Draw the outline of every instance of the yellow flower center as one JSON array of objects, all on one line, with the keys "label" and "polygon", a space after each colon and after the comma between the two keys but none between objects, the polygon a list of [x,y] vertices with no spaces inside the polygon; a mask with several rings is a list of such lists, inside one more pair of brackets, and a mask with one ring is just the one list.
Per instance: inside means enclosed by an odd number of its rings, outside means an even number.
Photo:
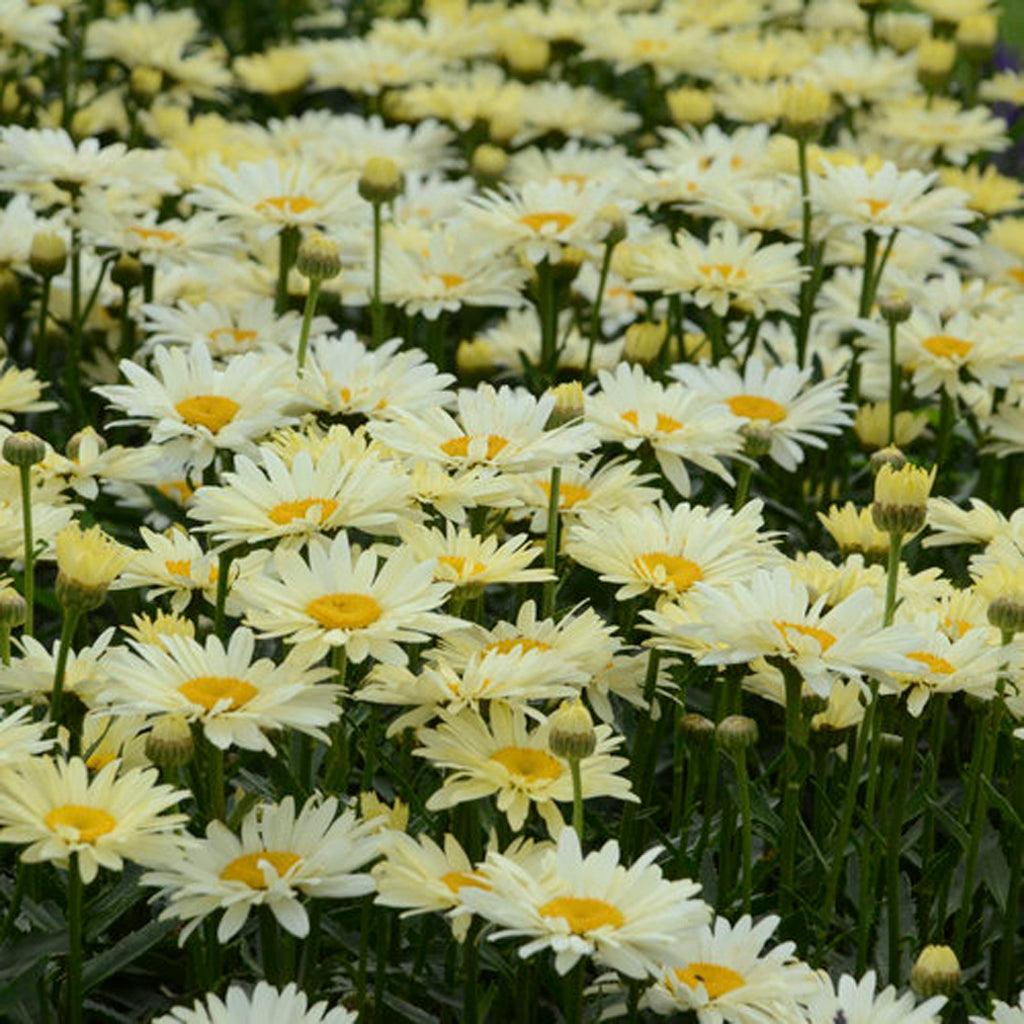
[{"label": "yellow flower center", "polygon": [[1013,281],[1019,285],[1024,286],[1024,268],[1013,268],[1008,271],[1008,274]]},{"label": "yellow flower center", "polygon": [[564,172],[554,175],[557,179],[565,184],[570,184],[575,185],[578,189],[582,189],[589,181],[588,175],[576,172]]},{"label": "yellow flower center", "polygon": [[563,767],[556,758],[544,751],[532,748],[510,746],[499,749],[490,755],[490,759],[500,764],[510,773],[529,783],[555,780],[562,776]]},{"label": "yellow flower center", "polygon": [[167,243],[174,242],[180,240],[180,235],[173,231],[165,229],[153,228],[148,228],[141,226],[130,226],[129,231],[144,241],[156,240]]},{"label": "yellow flower center", "polygon": [[969,620],[963,619],[956,619],[951,616],[946,616],[943,625],[951,632],[955,632],[957,638],[962,638],[972,628],[972,624]]},{"label": "yellow flower center", "polygon": [[259,693],[258,688],[240,678],[228,676],[197,676],[185,682],[178,687],[178,691],[192,703],[211,711],[218,703],[228,700],[229,704],[228,710],[236,710],[246,704]]},{"label": "yellow flower center", "polygon": [[449,567],[458,578],[477,576],[487,568],[483,563],[475,561],[468,570],[465,556],[443,554],[437,557],[438,562]]},{"label": "yellow flower center", "polygon": [[554,899],[537,908],[543,917],[556,917],[564,919],[575,934],[582,934],[604,927],[621,928],[625,922],[624,914],[615,906],[604,900],[594,898],[565,896]]},{"label": "yellow flower center", "polygon": [[[465,458],[468,454],[471,438],[467,435],[462,435],[442,442],[439,448],[449,456]],[[499,435],[492,434],[487,437],[487,446],[486,459],[494,459],[509,443],[507,439]]]},{"label": "yellow flower center", "polygon": [[634,565],[641,574],[659,580],[661,576],[660,569],[664,574],[664,581],[677,591],[686,591],[703,578],[703,573],[699,565],[687,558],[658,551],[641,554],[634,561]]},{"label": "yellow flower center", "polygon": [[636,40],[634,47],[635,53],[640,56],[660,55],[668,52],[669,46],[668,40],[661,38],[641,38]]},{"label": "yellow flower center", "polygon": [[716,264],[703,264],[698,266],[699,272],[706,278],[716,277],[727,283],[744,281],[747,277],[747,271],[730,263],[718,263]]},{"label": "yellow flower center", "polygon": [[48,812],[45,816],[44,821],[48,828],[54,831],[62,829],[73,829],[77,831],[77,841],[91,843],[100,837],[113,831],[117,823],[114,817],[102,809],[76,804],[64,804]]},{"label": "yellow flower center", "polygon": [[173,560],[165,560],[165,567],[170,574],[187,578],[191,577],[191,560],[187,559]]},{"label": "yellow flower center", "polygon": [[928,652],[916,651],[907,653],[907,657],[925,666],[929,672],[938,674],[949,675],[955,673],[956,669],[952,663],[940,656],[935,655]]},{"label": "yellow flower center", "polygon": [[96,752],[89,756],[86,762],[87,768],[92,771],[98,771],[115,759],[115,754],[110,752]]},{"label": "yellow flower center", "polygon": [[284,876],[301,858],[297,854],[286,851],[258,851],[237,857],[224,867],[219,876],[222,880],[242,882],[253,889],[263,889],[267,887],[263,872],[259,866],[263,861],[272,865],[278,876]]},{"label": "yellow flower center", "polygon": [[309,211],[318,205],[316,201],[309,197],[300,195],[299,196],[284,195],[268,197],[256,204],[256,210],[263,210],[270,206],[281,214],[300,215]]},{"label": "yellow flower center", "polygon": [[944,358],[966,357],[973,348],[973,343],[964,339],[948,335],[937,335],[926,338],[921,345],[929,352],[937,357]]},{"label": "yellow flower center", "polygon": [[320,596],[311,601],[306,607],[305,612],[325,628],[348,630],[364,628],[377,621],[382,616],[382,608],[372,596],[356,593],[334,593]]},{"label": "yellow flower center", "polygon": [[519,222],[538,234],[549,225],[553,226],[555,232],[563,231],[575,222],[576,217],[566,212],[556,211],[545,211],[526,214],[519,218]]},{"label": "yellow flower center", "polygon": [[203,426],[215,434],[232,421],[240,408],[239,404],[228,397],[217,395],[199,395],[184,399],[175,405],[175,409],[186,423],[192,426]]},{"label": "yellow flower center", "polygon": [[477,888],[487,891],[491,891],[491,886],[475,875],[457,871],[451,871],[442,875],[440,880],[454,893],[458,894],[463,887]]},{"label": "yellow flower center", "polygon": [[783,405],[769,398],[756,395],[741,394],[727,398],[727,404],[735,415],[752,420],[760,420],[772,423],[779,423],[787,417],[787,410]]},{"label": "yellow flower center", "polygon": [[614,285],[607,288],[605,292],[605,297],[619,298],[631,300],[636,298],[636,293],[627,287],[618,285]]},{"label": "yellow flower center", "polygon": [[[590,490],[584,486],[567,482],[561,482],[559,489],[559,508],[570,508],[590,497]],[[550,481],[539,481],[541,489],[550,499]]]},{"label": "yellow flower center", "polygon": [[316,508],[318,512],[316,518],[321,525],[338,509],[338,503],[335,499],[323,498],[308,498],[291,501],[286,501],[278,504],[268,511],[268,516],[273,523],[280,525],[286,525],[297,519],[305,519],[310,509]]},{"label": "yellow flower center", "polygon": [[[657,431],[664,433],[673,433],[682,428],[683,423],[665,413],[657,412],[656,417],[655,426]],[[620,419],[628,423],[635,428],[639,428],[639,418],[637,410],[628,410],[620,415]]]},{"label": "yellow flower center", "polygon": [[496,652],[503,655],[507,655],[517,651],[522,654],[535,650],[540,651],[551,650],[551,646],[545,642],[525,637],[508,638],[493,642],[487,645],[482,649],[482,653]]},{"label": "yellow flower center", "polygon": [[178,501],[183,504],[189,499],[194,492],[194,490],[186,480],[178,480],[161,483],[157,485],[158,491],[167,497]]},{"label": "yellow flower center", "polygon": [[814,638],[818,643],[823,654],[836,642],[836,637],[829,632],[819,627],[810,626],[805,624],[773,619],[773,624],[777,628],[786,644],[792,648],[794,639],[789,635],[791,631],[805,637]]},{"label": "yellow flower center", "polygon": [[442,273],[437,274],[446,290],[449,290],[462,284],[465,283],[465,278],[461,275],[453,273]]},{"label": "yellow flower center", "polygon": [[249,329],[243,329],[232,327],[219,327],[208,332],[208,336],[210,340],[216,342],[222,337],[227,336],[231,338],[236,344],[240,344],[257,339],[257,331]]},{"label": "yellow flower center", "polygon": [[716,999],[745,985],[745,980],[742,975],[726,966],[703,962],[695,962],[676,970],[676,978],[694,990],[702,984],[711,1000]]},{"label": "yellow flower center", "polygon": [[876,217],[888,208],[891,204],[889,200],[879,199],[875,198],[863,197],[859,201],[867,206],[872,217]]}]

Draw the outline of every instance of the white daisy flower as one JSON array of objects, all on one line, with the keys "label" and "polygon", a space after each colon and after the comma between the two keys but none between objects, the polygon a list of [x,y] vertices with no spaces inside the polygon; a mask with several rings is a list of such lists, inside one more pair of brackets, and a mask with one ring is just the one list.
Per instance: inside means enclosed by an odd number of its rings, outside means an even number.
[{"label": "white daisy flower", "polygon": [[939,1024],[939,1012],[946,1003],[945,996],[935,996],[918,1005],[912,993],[899,994],[893,985],[877,992],[877,978],[874,971],[870,971],[859,980],[847,975],[842,975],[836,985],[822,973],[820,993],[809,1001],[807,1016],[808,1024],[834,1024],[837,1019],[845,1020],[846,1024]]},{"label": "white daisy flower", "polygon": [[164,813],[192,793],[157,783],[157,769],[121,771],[120,761],[112,761],[91,777],[84,761],[77,757],[69,761],[36,755],[0,775],[0,842],[26,846],[20,857],[25,863],[53,862],[67,870],[71,853],[78,854],[78,867],[83,883],[91,883],[100,867],[120,871],[126,859],[146,866],[176,853],[181,841],[176,832],[188,816]]},{"label": "white daisy flower", "polygon": [[54,742],[53,738],[45,738],[45,734],[49,731],[51,723],[47,721],[32,721],[32,706],[26,705],[10,713],[0,716],[0,769],[6,769],[50,749]]},{"label": "white daisy flower", "polygon": [[130,641],[129,648],[116,648],[107,659],[108,680],[98,698],[118,714],[179,715],[202,724],[207,739],[221,750],[234,746],[275,755],[275,748],[265,733],[292,728],[327,743],[323,728],[337,720],[341,712],[336,702],[339,687],[322,681],[334,674],[330,667],[312,668],[294,654],[277,666],[268,658],[255,659],[255,638],[248,628],[235,629],[226,648],[216,636],[208,636],[204,645],[188,636],[165,635],[159,645]]},{"label": "white daisy flower", "polygon": [[327,1002],[323,1001],[310,1005],[306,994],[300,991],[293,981],[279,991],[265,981],[259,981],[250,994],[236,984],[229,987],[223,999],[211,992],[204,1000],[196,1000],[192,1007],[178,1006],[154,1020],[154,1024],[356,1024],[357,1013],[342,1007],[328,1008]]},{"label": "white daisy flower", "polygon": [[583,956],[634,979],[657,975],[666,961],[671,962],[679,946],[710,918],[710,908],[696,897],[701,887],[688,879],[668,881],[654,862],[661,850],[655,846],[628,868],[619,863],[619,844],[610,840],[600,850],[583,855],[574,829],[563,829],[556,848],[546,856],[542,871],[531,872],[494,851],[478,869],[489,889],[465,887],[460,894],[468,909],[500,927],[490,938],[526,938],[518,953],[525,959],[546,948],[555,952],[555,969],[564,976]]},{"label": "white daisy flower", "polygon": [[[9,666],[0,667],[0,693],[6,693],[14,697],[42,699],[51,692],[61,645],[59,640],[54,640],[49,651],[35,638],[23,635],[14,641],[16,651]],[[107,651],[115,632],[114,627],[109,627],[89,646],[67,652],[63,689],[65,693],[75,693],[87,706],[93,703],[98,689],[107,681],[106,660]]]},{"label": "white daisy flower", "polygon": [[170,607],[176,613],[183,612],[196,592],[203,592],[208,600],[215,596],[219,572],[217,555],[203,550],[196,538],[183,530],[173,528],[163,534],[156,533],[142,526],[139,535],[146,548],[134,550],[124,572],[111,584],[114,590],[147,587],[146,599],[150,601],[167,594],[171,594]]},{"label": "white daisy flower", "polygon": [[209,823],[204,840],[197,840],[141,879],[143,884],[159,887],[159,896],[170,901],[159,917],[187,922],[179,937],[180,946],[206,917],[223,909],[217,930],[217,940],[225,944],[241,930],[253,908],[267,906],[283,929],[302,939],[309,933],[309,918],[300,898],[351,899],[374,892],[373,878],[361,870],[381,853],[381,838],[375,824],[360,820],[351,808],[338,815],[338,799],[309,798],[296,817],[295,800],[289,796],[278,804],[256,805],[245,817],[238,837],[219,821]]},{"label": "white daisy flower", "polygon": [[1024,993],[1019,998],[1017,1005],[1012,1005],[998,1000],[994,1001],[991,1017],[972,1016],[969,1024],[1024,1024]]}]

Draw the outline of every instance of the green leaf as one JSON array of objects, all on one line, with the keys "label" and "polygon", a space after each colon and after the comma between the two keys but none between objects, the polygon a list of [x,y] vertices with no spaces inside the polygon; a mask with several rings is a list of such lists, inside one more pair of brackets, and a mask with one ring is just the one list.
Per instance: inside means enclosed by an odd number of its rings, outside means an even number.
[{"label": "green leaf", "polygon": [[177,927],[176,922],[157,920],[130,934],[84,964],[83,971],[83,987],[86,992],[117,972],[122,970],[159,943],[172,931]]}]

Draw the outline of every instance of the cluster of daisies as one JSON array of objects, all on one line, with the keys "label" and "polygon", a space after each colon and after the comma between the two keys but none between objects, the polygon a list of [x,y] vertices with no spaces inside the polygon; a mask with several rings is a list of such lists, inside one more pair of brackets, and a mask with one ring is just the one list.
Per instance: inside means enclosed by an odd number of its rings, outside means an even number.
[{"label": "cluster of daisies", "polygon": [[688,1019],[708,1024],[1024,1024],[1024,518],[1024,183],[1011,175],[1024,73],[995,70],[998,0],[601,0],[202,4],[0,0],[0,331],[0,994],[0,1017],[197,1024]]}]

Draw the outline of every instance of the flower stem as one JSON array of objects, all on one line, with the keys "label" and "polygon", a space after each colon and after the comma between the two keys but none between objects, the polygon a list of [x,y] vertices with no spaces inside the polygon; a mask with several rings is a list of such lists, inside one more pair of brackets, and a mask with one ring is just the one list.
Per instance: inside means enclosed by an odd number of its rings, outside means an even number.
[{"label": "flower stem", "polygon": [[794,893],[794,884],[797,830],[802,776],[799,751],[804,745],[802,707],[802,678],[799,672],[785,660],[777,665],[782,669],[785,684],[786,754],[784,771],[783,810],[783,828],[780,859],[780,912],[784,917],[789,911]]},{"label": "flower stem", "polygon": [[745,461],[740,463],[737,478],[736,490],[733,508],[734,512],[739,512],[747,502],[749,493],[753,470],[753,465]]},{"label": "flower stem", "polygon": [[903,535],[894,531],[890,536],[890,543],[887,566],[886,596],[884,611],[884,625],[888,627],[892,624],[896,608],[897,587],[899,578],[900,562]]},{"label": "flower stem", "polygon": [[551,571],[552,578],[544,582],[542,591],[541,614],[546,618],[552,615],[554,610],[557,579],[554,575],[558,549],[561,468],[555,465],[551,470],[547,516],[547,529],[545,542],[544,561],[545,567]]},{"label": "flower stem", "polygon": [[219,553],[214,624],[215,634],[222,642],[226,642],[226,626],[225,611],[226,601],[229,585],[230,568],[235,555],[234,550],[228,549]]},{"label": "flower stem", "polygon": [[297,355],[298,367],[300,373],[304,368],[311,325],[314,316],[321,283],[316,277],[310,279],[304,309]]},{"label": "flower stem", "polygon": [[899,883],[899,875],[903,818],[907,796],[910,785],[920,719],[911,715],[906,729],[903,733],[900,769],[888,824],[886,872],[886,885],[888,906],[889,982],[898,986],[901,981],[901,956],[900,937],[901,921]]},{"label": "flower stem", "polygon": [[31,466],[23,465],[19,467],[24,549],[24,598],[26,603],[24,635],[32,637],[34,630],[34,547],[31,480]]},{"label": "flower stem", "polygon": [[262,906],[260,917],[260,950],[264,978],[271,984],[277,984],[280,980],[280,963],[278,925],[271,909],[267,906]]},{"label": "flower stem", "polygon": [[591,312],[590,328],[587,351],[582,376],[583,381],[587,381],[591,371],[593,354],[600,331],[600,315],[612,257],[614,246],[606,243],[601,266],[597,291]]},{"label": "flower stem", "polygon": [[892,446],[895,442],[895,423],[900,401],[900,366],[897,360],[897,334],[898,326],[895,321],[890,321],[889,328],[890,393],[888,427],[888,443]]},{"label": "flower stem", "polygon": [[584,832],[584,821],[583,800],[580,761],[579,757],[570,757],[569,761],[573,788],[573,827],[582,845]]},{"label": "flower stem", "polygon": [[297,227],[289,225],[282,228],[278,236],[278,272],[275,295],[275,313],[279,316],[283,315],[287,310],[289,299],[288,277],[297,253],[299,238],[299,231]]},{"label": "flower stem", "polygon": [[752,816],[748,768],[746,752],[743,748],[733,754],[737,780],[737,793],[741,818],[741,866],[742,908],[744,914],[749,914],[751,910],[752,884]]},{"label": "flower stem", "polygon": [[373,273],[371,303],[372,348],[377,348],[384,340],[383,306],[381,296],[382,233],[382,203],[375,201],[372,205],[373,237]]},{"label": "flower stem", "polygon": [[68,657],[79,615],[78,611],[68,607],[64,612],[50,703],[50,719],[57,726],[63,724],[64,708],[64,684]]},{"label": "flower stem", "polygon": [[65,1018],[68,1024],[81,1024],[83,1018],[82,967],[82,944],[83,930],[82,911],[83,885],[78,864],[79,856],[77,852],[72,852],[69,859],[67,899],[68,945],[68,963],[66,989],[66,1013]]}]

